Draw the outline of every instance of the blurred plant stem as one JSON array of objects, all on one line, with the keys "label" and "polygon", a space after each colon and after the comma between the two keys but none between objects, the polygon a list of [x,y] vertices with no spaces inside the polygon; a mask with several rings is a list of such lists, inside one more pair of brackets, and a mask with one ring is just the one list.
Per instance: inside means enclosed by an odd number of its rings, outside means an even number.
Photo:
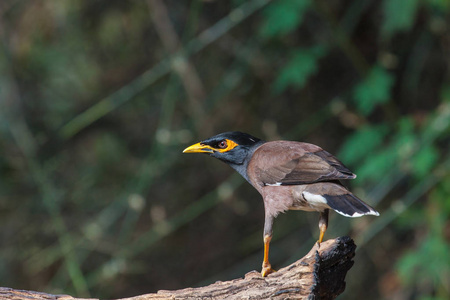
[{"label": "blurred plant stem", "polygon": [[[197,132],[207,135],[211,134],[211,128],[205,125],[205,115],[202,107],[205,99],[205,91],[202,83],[193,64],[186,57],[181,55],[183,51],[180,51],[181,45],[180,40],[172,24],[168,14],[167,9],[163,1],[159,0],[148,0],[147,2],[151,13],[151,17],[157,33],[168,53],[174,58],[171,65],[174,72],[180,77],[186,92],[189,102],[189,106],[192,119]],[[180,55],[176,56],[178,52]]]},{"label": "blurred plant stem", "polygon": [[101,283],[104,279],[104,269],[115,261],[129,259],[145,251],[150,251],[151,247],[165,237],[184,226],[225,199],[221,199],[219,192],[221,188],[224,188],[234,190],[240,186],[244,181],[238,174],[233,174],[230,178],[223,182],[220,186],[182,210],[177,214],[159,223],[142,235],[133,241],[129,242],[127,246],[114,255],[111,259],[101,265],[97,270],[93,272],[87,277],[89,286],[93,287]]},{"label": "blurred plant stem", "polygon": [[171,57],[160,62],[155,66],[136,78],[130,83],[122,87],[116,92],[99,101],[98,103],[79,114],[62,126],[59,132],[60,136],[65,140],[71,138],[81,130],[132,99],[138,94],[164,76],[171,72],[174,60],[175,62],[177,57],[185,57],[186,59],[190,56],[200,51],[218,39],[234,27],[245,20],[251,15],[269,3],[272,0],[253,0],[244,3],[230,12],[227,16],[217,22],[216,24],[205,30],[192,40],[186,44],[186,46]]},{"label": "blurred plant stem", "polygon": [[[38,146],[31,131],[30,130],[20,109],[22,102],[17,84],[12,74],[9,60],[11,58],[6,40],[3,34],[1,35],[2,47],[2,51],[6,58],[0,71],[0,77],[2,80],[0,99],[1,99],[0,108],[1,117],[7,122],[7,127],[13,139],[23,156],[29,171],[40,193],[40,199],[48,212],[53,229],[58,237],[59,251],[64,260],[64,264],[74,288],[79,295],[89,296],[89,290],[84,276],[81,270],[80,264],[74,250],[74,240],[64,221],[60,212],[61,194],[53,183],[48,173],[42,165],[36,154]],[[0,27],[2,27],[2,21],[0,18]]]}]

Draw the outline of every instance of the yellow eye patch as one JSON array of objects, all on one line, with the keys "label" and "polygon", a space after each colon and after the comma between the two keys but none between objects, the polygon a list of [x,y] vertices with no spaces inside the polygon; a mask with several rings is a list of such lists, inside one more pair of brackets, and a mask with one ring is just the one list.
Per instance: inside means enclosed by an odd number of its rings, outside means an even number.
[{"label": "yellow eye patch", "polygon": [[235,148],[235,147],[239,145],[231,140],[228,139],[224,140],[226,143],[226,147],[224,148],[220,148],[221,143],[223,143],[223,141],[217,145],[219,146],[218,148],[214,148],[215,151],[220,152],[222,153],[227,152]]},{"label": "yellow eye patch", "polygon": [[[200,143],[195,144],[191,146],[190,146],[183,151],[183,153],[211,153],[214,151],[222,153],[229,151],[235,148],[235,147],[239,145],[231,140],[227,139],[223,141],[219,143],[218,143],[216,147],[212,147],[212,146]],[[221,143],[224,143],[223,147],[221,147]]]}]

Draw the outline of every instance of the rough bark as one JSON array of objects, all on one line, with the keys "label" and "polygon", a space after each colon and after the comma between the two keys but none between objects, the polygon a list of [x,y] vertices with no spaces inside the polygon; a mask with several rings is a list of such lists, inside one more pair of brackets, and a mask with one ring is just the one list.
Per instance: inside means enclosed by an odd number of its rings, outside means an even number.
[{"label": "rough bark", "polygon": [[[326,299],[334,299],[345,290],[345,277],[347,272],[352,266],[356,247],[353,241],[348,237],[341,237],[324,242],[319,246],[315,245],[306,256],[294,263],[265,278],[261,277],[259,272],[253,271],[246,274],[244,278],[223,282],[218,282],[204,287],[192,288],[170,291],[162,290],[152,294],[148,294],[122,299],[127,300],[170,299]],[[81,299],[65,295],[53,295],[30,291],[17,290],[0,287],[0,299],[11,300],[37,299],[42,300],[56,299],[60,300]]]}]

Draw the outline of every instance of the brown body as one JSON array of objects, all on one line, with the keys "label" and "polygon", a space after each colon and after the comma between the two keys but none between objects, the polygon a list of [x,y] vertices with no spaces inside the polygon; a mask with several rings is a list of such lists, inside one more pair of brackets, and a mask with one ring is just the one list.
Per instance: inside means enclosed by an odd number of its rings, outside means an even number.
[{"label": "brown body", "polygon": [[255,187],[262,196],[265,204],[266,214],[276,217],[279,213],[290,209],[321,212],[330,207],[327,203],[323,203],[320,198],[316,201],[307,200],[304,195],[322,195],[339,196],[351,193],[341,185],[338,180],[355,178],[356,176],[350,171],[336,158],[316,145],[305,143],[289,141],[274,141],[265,143],[256,149],[248,164],[247,171],[250,183]]},{"label": "brown body", "polygon": [[207,153],[227,163],[242,175],[262,196],[265,208],[264,243],[264,257],[261,275],[266,276],[273,271],[268,259],[269,246],[272,236],[273,219],[280,213],[289,210],[317,211],[320,213],[319,224],[320,234],[318,242],[321,243],[328,224],[328,214],[330,208],[347,217],[358,217],[369,214],[379,215],[374,209],[355,196],[342,185],[340,180],[353,179],[357,177],[335,157],[318,146],[312,144],[290,141],[278,141],[266,142],[247,134],[239,132],[226,132],[186,148],[183,152]]}]

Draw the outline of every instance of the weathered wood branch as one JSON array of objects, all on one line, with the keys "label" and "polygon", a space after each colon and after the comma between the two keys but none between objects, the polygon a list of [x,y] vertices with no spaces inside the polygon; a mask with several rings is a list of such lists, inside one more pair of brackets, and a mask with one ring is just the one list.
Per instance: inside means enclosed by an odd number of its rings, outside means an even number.
[{"label": "weathered wood branch", "polygon": [[[170,291],[162,290],[152,294],[146,294],[121,300],[181,299],[298,299],[334,299],[345,290],[345,277],[347,272],[352,266],[356,247],[352,239],[348,237],[341,237],[321,243],[320,248],[316,244],[305,257],[292,264],[265,278],[261,277],[259,272],[253,271],[246,274],[244,278],[223,282],[218,282],[204,287],[192,288]],[[64,295],[53,295],[30,291],[17,290],[0,287],[0,299],[11,300],[50,300],[67,300],[82,299]]]}]

